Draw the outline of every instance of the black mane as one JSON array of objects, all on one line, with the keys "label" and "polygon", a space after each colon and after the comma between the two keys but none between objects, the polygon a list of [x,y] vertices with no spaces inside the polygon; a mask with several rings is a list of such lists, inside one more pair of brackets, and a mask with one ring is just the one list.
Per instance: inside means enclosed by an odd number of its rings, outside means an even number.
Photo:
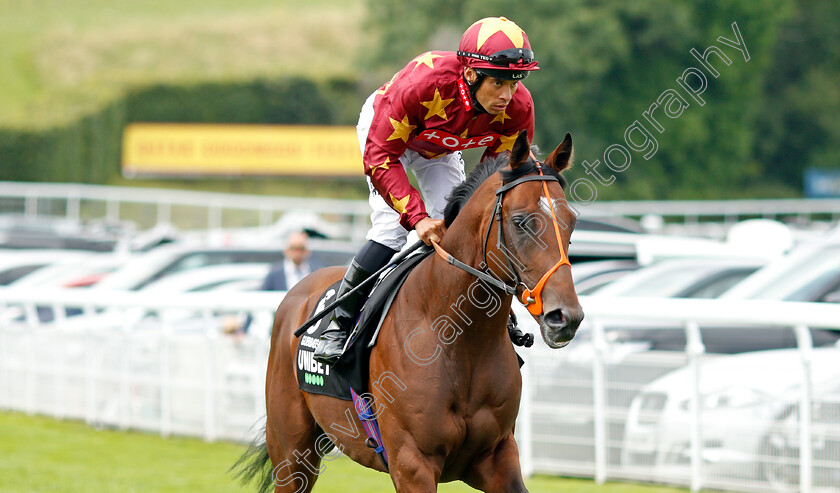
[{"label": "black mane", "polygon": [[[527,175],[538,173],[538,169],[535,160],[531,159],[526,163],[513,170],[500,171],[509,163],[509,156],[505,153],[493,158],[479,164],[464,182],[455,187],[447,198],[447,204],[444,211],[444,220],[447,227],[449,227],[463,207],[476,190],[484,181],[497,172],[501,171],[503,184],[506,184]],[[568,183],[558,172],[547,166],[542,166],[543,174],[556,177],[564,189]]]},{"label": "black mane", "polygon": [[465,181],[455,187],[447,198],[447,204],[444,211],[444,220],[447,227],[449,227],[463,207],[476,190],[485,180],[508,164],[508,157],[503,154],[494,158],[484,161],[477,166]]}]

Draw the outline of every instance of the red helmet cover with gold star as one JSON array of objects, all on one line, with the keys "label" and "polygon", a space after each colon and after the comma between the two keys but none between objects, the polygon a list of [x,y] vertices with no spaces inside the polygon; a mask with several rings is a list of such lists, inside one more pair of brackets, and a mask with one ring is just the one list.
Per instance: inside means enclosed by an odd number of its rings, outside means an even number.
[{"label": "red helmet cover with gold star", "polygon": [[504,17],[488,17],[475,22],[466,30],[461,39],[457,53],[459,61],[467,67],[515,71],[528,71],[539,70],[538,63],[535,59],[527,34],[515,23]]}]

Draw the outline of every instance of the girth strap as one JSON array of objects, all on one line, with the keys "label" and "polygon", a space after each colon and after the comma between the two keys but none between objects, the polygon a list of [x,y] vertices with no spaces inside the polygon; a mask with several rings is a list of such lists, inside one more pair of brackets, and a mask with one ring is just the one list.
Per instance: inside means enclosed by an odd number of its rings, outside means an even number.
[{"label": "girth strap", "polygon": [[350,391],[354,406],[368,438],[365,441],[366,446],[373,449],[382,462],[386,471],[389,472],[389,467],[388,454],[382,443],[382,438],[380,429],[376,418],[376,414],[368,403],[351,388]]}]

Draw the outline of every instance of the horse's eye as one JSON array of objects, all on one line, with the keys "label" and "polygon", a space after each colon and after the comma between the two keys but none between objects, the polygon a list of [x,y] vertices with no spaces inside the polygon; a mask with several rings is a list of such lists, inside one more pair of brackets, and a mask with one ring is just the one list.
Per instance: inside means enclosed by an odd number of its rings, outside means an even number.
[{"label": "horse's eye", "polygon": [[518,228],[522,228],[526,221],[526,216],[519,214],[512,216],[511,221],[514,227]]}]

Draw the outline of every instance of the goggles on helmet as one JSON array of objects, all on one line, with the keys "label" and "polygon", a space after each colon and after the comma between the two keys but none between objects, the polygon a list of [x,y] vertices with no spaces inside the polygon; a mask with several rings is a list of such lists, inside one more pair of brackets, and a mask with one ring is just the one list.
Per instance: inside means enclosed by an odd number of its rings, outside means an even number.
[{"label": "goggles on helmet", "polygon": [[518,66],[535,64],[533,51],[529,49],[519,48],[510,48],[489,55],[485,55],[463,51],[457,51],[456,55],[481,60],[501,67],[513,65]]}]

